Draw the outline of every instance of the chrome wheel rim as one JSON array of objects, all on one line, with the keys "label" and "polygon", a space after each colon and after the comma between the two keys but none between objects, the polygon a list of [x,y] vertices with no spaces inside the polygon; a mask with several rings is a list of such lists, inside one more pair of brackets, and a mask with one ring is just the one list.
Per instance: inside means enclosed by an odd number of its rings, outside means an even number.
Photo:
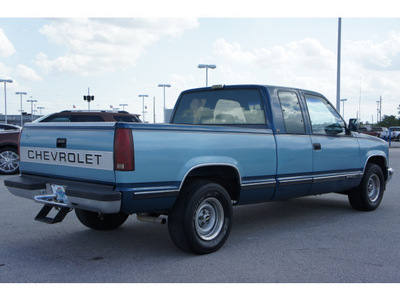
[{"label": "chrome wheel rim", "polygon": [[223,226],[224,216],[224,212],[223,208],[221,204],[217,199],[213,198],[207,198],[199,205],[196,211],[195,216],[195,229],[198,236],[202,239],[207,241],[213,239],[220,233]]},{"label": "chrome wheel rim", "polygon": [[11,151],[2,151],[4,152],[0,153],[0,170],[5,173],[11,173],[17,170],[17,169],[19,165],[18,161],[19,161],[18,155],[15,152]]},{"label": "chrome wheel rim", "polygon": [[378,175],[374,174],[368,179],[367,189],[368,197],[371,202],[375,202],[378,200],[380,192],[380,180]]}]

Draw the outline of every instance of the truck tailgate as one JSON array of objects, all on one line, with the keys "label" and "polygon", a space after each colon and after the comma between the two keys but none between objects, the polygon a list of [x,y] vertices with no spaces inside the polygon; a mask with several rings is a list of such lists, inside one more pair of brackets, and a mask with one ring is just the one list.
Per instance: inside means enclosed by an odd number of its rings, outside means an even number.
[{"label": "truck tailgate", "polygon": [[83,180],[91,182],[98,182],[111,184],[115,182],[113,155],[115,123],[105,123],[36,123],[26,124],[21,134],[20,141],[20,172],[24,174],[43,175],[49,177],[55,176],[73,180]]}]

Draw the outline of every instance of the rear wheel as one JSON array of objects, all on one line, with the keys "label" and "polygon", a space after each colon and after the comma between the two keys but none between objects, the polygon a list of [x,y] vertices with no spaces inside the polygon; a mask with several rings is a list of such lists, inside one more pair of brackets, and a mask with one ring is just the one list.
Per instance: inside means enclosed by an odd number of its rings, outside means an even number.
[{"label": "rear wheel", "polygon": [[215,183],[201,180],[190,183],[185,187],[171,211],[168,218],[168,225],[170,236],[175,245],[181,250],[198,254],[206,254],[219,250],[228,238],[232,224],[232,208],[230,196],[223,187]]},{"label": "rear wheel", "polygon": [[352,207],[358,210],[365,211],[371,211],[376,209],[380,205],[384,192],[384,177],[381,169],[378,165],[370,163],[371,164],[367,164],[366,170],[364,176],[360,185],[352,191],[349,195],[349,201]]},{"label": "rear wheel", "polygon": [[17,151],[17,149],[10,147],[5,147],[1,149],[0,150],[0,174],[5,175],[18,173],[19,163],[19,157]]},{"label": "rear wheel", "polygon": [[121,213],[111,214],[106,214],[93,212],[79,209],[75,209],[76,216],[82,224],[92,229],[99,230],[109,230],[117,228],[123,224],[129,216],[129,215]]}]

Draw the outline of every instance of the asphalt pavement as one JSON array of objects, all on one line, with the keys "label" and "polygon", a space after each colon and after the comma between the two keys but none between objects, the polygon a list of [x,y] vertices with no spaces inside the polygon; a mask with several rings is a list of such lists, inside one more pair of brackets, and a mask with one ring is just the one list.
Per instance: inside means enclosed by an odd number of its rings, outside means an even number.
[{"label": "asphalt pavement", "polygon": [[[51,225],[35,222],[34,218],[41,208],[39,204],[11,195],[4,186],[0,183],[0,283],[400,283],[400,205],[398,189],[400,182],[400,148],[392,147],[390,151],[390,163],[395,172],[392,180],[388,185],[381,206],[374,212],[361,212],[352,210],[345,195],[331,194],[293,199],[286,201],[253,205],[234,208],[233,227],[228,241],[218,252],[200,256],[183,253],[174,246],[169,237],[167,226],[140,222],[133,215],[118,230],[101,232],[88,229],[79,222],[73,212],[67,215],[62,223]],[[1,182],[7,177],[0,176]]]}]

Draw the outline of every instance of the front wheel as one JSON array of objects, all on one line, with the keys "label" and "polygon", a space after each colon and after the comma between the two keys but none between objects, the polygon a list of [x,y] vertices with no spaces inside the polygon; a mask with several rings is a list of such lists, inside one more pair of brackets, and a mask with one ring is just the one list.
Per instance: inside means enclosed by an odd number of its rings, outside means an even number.
[{"label": "front wheel", "polygon": [[190,183],[185,187],[168,216],[168,227],[171,239],[179,249],[197,254],[206,254],[219,250],[228,238],[232,224],[232,208],[230,196],[223,187],[215,183],[201,180]]},{"label": "front wheel", "polygon": [[376,209],[380,205],[384,192],[384,177],[381,168],[375,164],[369,163],[366,168],[364,176],[360,185],[352,191],[351,191],[349,195],[349,199],[350,205],[354,208],[358,210],[365,211],[371,211]]},{"label": "front wheel", "polygon": [[129,215],[121,213],[111,214],[106,214],[93,212],[79,209],[75,209],[75,213],[77,217],[81,223],[89,228],[102,231],[109,230],[117,228],[123,224],[129,216]]}]

